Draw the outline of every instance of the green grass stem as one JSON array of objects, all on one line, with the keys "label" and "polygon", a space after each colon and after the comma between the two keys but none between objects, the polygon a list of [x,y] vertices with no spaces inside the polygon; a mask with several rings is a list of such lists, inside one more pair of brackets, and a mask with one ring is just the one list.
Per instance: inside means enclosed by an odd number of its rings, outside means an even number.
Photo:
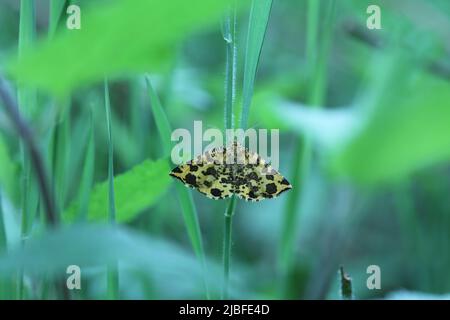
[{"label": "green grass stem", "polygon": [[353,298],[352,280],[349,276],[349,275],[345,273],[343,266],[340,266],[339,270],[340,276],[340,288],[341,296],[343,300],[352,300]]},{"label": "green grass stem", "polygon": [[[236,93],[237,54],[236,35],[236,8],[235,4],[229,10],[223,24],[223,35],[226,45],[226,61],[225,76],[224,123],[225,129],[230,129],[234,128],[234,108]],[[228,299],[228,291],[231,253],[232,231],[232,219],[234,214],[236,203],[236,199],[233,195],[229,201],[225,212],[223,244],[223,272],[222,295],[222,299]]]},{"label": "green grass stem", "polygon": [[[108,131],[108,195],[109,221],[112,225],[116,223],[116,217],[114,187],[114,161],[113,138],[111,122],[111,110],[109,92],[109,86],[107,80],[105,80],[104,87],[104,95],[106,119],[106,123]],[[113,261],[108,267],[107,274],[107,295],[109,299],[119,299],[119,281],[118,268],[117,261]]]},{"label": "green grass stem", "polygon": [[228,299],[229,276],[230,270],[231,251],[232,243],[232,219],[234,215],[235,211],[236,203],[236,197],[232,196],[228,204],[225,212],[224,227],[224,234],[223,257],[223,278],[222,299],[224,300]]}]

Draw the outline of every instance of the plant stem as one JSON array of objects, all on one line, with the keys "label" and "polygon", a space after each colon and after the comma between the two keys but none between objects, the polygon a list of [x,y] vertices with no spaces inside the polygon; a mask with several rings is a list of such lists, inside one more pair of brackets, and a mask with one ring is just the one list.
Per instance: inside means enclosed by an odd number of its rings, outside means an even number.
[{"label": "plant stem", "polygon": [[[115,197],[114,192],[114,169],[113,146],[113,142],[111,122],[111,111],[109,93],[109,88],[107,80],[105,78],[104,87],[105,109],[106,117],[106,121],[108,133],[108,180],[109,222],[114,225],[116,222]],[[119,299],[119,283],[118,268],[117,261],[113,261],[108,267],[107,274],[107,290],[109,299]]]},{"label": "plant stem", "polygon": [[[6,114],[9,118],[24,144],[29,153],[31,164],[33,165],[34,169],[42,196],[45,208],[44,210],[47,222],[51,227],[55,227],[58,223],[58,216],[55,207],[54,196],[52,192],[45,168],[43,159],[38,148],[31,130],[25,120],[21,116],[19,112],[17,103],[13,100],[12,96],[8,91],[5,82],[1,76],[0,78],[0,100],[4,102],[0,106],[3,106]],[[68,292],[64,286],[65,282],[57,281],[57,290],[65,299],[69,298]]]},{"label": "plant stem", "polygon": [[10,119],[18,134],[19,134],[31,156],[31,161],[34,167],[37,176],[45,207],[45,211],[47,220],[50,225],[53,226],[57,225],[58,219],[54,204],[54,199],[46,173],[44,163],[36,143],[32,132],[28,125],[18,112],[18,106],[8,91],[4,80],[0,76],[0,98],[3,102],[3,106],[6,114]]},{"label": "plant stem", "polygon": [[3,250],[6,250],[7,246],[6,231],[4,221],[2,203],[2,191],[0,188],[0,252],[3,252]]},{"label": "plant stem", "polygon": [[339,270],[340,272],[341,292],[342,299],[347,300],[351,300],[353,299],[352,282],[351,278],[344,271],[343,265],[342,267],[341,265]]},{"label": "plant stem", "polygon": [[[6,252],[7,248],[6,226],[5,226],[3,214],[2,199],[2,190],[0,187],[0,253],[2,254]],[[0,299],[2,300],[11,299],[11,283],[9,279],[0,279],[0,288],[2,288],[2,290],[0,290]]]},{"label": "plant stem", "polygon": [[[234,118],[234,107],[236,92],[237,47],[235,42],[236,30],[236,7],[234,2],[224,22],[223,29],[223,37],[226,43],[226,58],[225,81],[225,94],[224,121],[225,129],[231,129],[235,127]],[[233,217],[236,204],[236,200],[234,196],[232,196],[228,203],[225,213],[224,228],[223,262],[223,276],[222,299],[228,299],[228,287],[230,264],[232,233],[232,217]]]},{"label": "plant stem", "polygon": [[224,229],[224,235],[223,258],[223,282],[222,299],[224,300],[228,299],[228,290],[229,276],[231,255],[232,233],[232,220],[234,213],[236,204],[236,200],[235,196],[232,196],[228,204],[227,208],[225,212]]}]

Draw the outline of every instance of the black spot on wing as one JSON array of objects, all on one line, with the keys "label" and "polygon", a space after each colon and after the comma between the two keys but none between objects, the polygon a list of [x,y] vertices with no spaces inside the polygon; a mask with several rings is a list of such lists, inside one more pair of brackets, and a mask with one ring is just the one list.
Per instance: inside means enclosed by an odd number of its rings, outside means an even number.
[{"label": "black spot on wing", "polygon": [[258,175],[254,172],[250,172],[247,176],[246,178],[249,180],[253,180],[258,181],[259,179]]},{"label": "black spot on wing", "polygon": [[208,167],[204,172],[205,175],[209,175],[213,176],[217,178],[218,177],[218,173],[216,169],[212,167]]},{"label": "black spot on wing", "polygon": [[270,183],[266,185],[266,192],[269,194],[273,194],[277,192],[277,185],[276,187],[275,183]]},{"label": "black spot on wing", "polygon": [[214,188],[210,190],[211,194],[216,197],[221,197],[222,195],[222,191],[216,188]]},{"label": "black spot on wing", "polygon": [[212,184],[210,181],[206,180],[205,179],[204,184],[207,188],[209,188],[213,185]]},{"label": "black spot on wing", "polygon": [[185,182],[193,186],[197,186],[197,183],[196,178],[193,174],[189,173],[185,176]]},{"label": "black spot on wing", "polygon": [[248,195],[249,198],[252,199],[256,199],[257,197],[258,196],[254,193],[255,192],[251,190]]},{"label": "black spot on wing", "polygon": [[179,180],[184,183],[185,182],[181,177],[176,175],[172,173],[170,173],[170,177],[171,176]]},{"label": "black spot on wing", "polygon": [[198,170],[198,166],[196,165],[189,165],[189,168],[191,172],[196,172]]},{"label": "black spot on wing", "polygon": [[176,167],[171,171],[171,175],[173,173],[182,173],[182,169],[181,171],[180,167]]}]

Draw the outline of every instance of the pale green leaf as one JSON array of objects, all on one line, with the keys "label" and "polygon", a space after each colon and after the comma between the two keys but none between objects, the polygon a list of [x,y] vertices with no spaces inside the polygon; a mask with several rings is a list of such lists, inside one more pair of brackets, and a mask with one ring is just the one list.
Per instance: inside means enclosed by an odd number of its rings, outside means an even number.
[{"label": "pale green leaf", "polygon": [[[116,213],[116,218],[118,222],[125,222],[129,221],[135,217],[145,209],[156,203],[169,187],[171,180],[168,174],[170,170],[166,159],[162,159],[155,162],[147,160],[128,171],[114,178]],[[89,199],[88,212],[88,220],[101,221],[108,221],[108,182],[104,182],[99,184],[95,185]],[[74,202],[64,214],[65,221],[71,221],[75,219],[78,213],[78,204]]]},{"label": "pale green leaf", "polygon": [[146,0],[118,0],[105,5],[93,5],[81,8],[81,30],[64,30],[50,41],[43,42],[36,47],[24,52],[20,59],[11,63],[9,69],[19,81],[48,90],[57,95],[65,95],[77,87],[101,80],[105,77],[113,77],[136,72],[143,72],[157,68],[166,63],[176,45],[188,34],[201,30],[219,20],[229,1],[225,0],[210,1],[206,0],[174,0],[168,1]]}]

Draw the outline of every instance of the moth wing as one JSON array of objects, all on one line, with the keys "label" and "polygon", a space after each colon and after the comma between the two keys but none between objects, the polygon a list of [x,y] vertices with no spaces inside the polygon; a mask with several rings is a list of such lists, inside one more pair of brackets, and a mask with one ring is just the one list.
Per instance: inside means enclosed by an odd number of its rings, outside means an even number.
[{"label": "moth wing", "polygon": [[178,179],[187,186],[195,189],[210,198],[215,200],[227,198],[231,196],[233,191],[231,173],[228,167],[223,164],[224,153],[222,148],[217,148],[208,151],[194,159],[173,169],[170,175]]},{"label": "moth wing", "polygon": [[238,157],[239,159],[239,152],[244,153],[244,155],[240,157],[245,159],[245,163],[242,165],[238,165],[239,170],[236,170],[236,184],[234,192],[241,198],[247,201],[259,201],[265,199],[275,198],[282,193],[292,188],[291,184],[279,172],[274,169],[257,154],[249,151],[241,146],[238,150]]}]

